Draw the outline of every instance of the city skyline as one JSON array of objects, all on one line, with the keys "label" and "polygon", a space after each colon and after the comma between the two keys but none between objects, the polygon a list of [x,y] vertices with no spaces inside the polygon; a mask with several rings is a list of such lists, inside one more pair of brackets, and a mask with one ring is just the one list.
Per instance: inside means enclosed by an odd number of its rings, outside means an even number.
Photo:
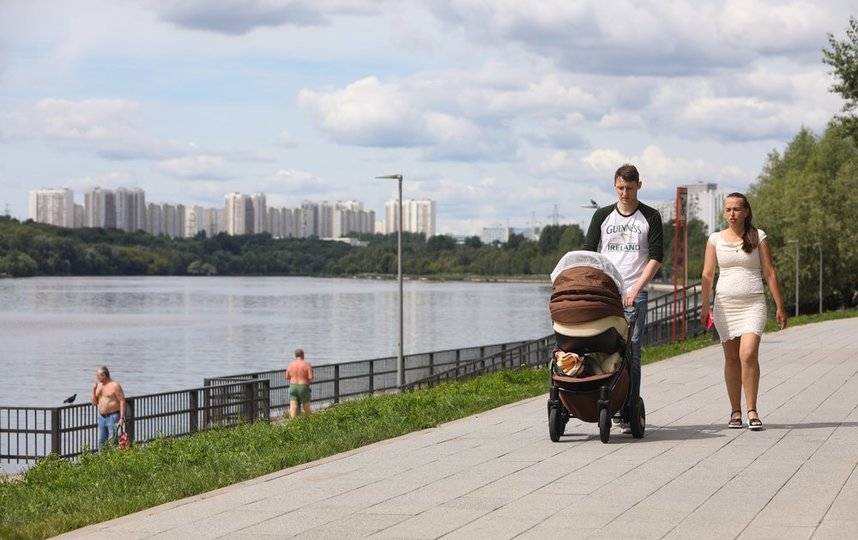
[{"label": "city skyline", "polygon": [[[206,207],[181,203],[145,202],[145,190],[120,187],[114,190],[94,186],[84,193],[83,204],[76,203],[74,190],[67,188],[48,188],[29,192],[28,219],[64,227],[101,227],[132,231],[142,230],[153,235],[163,234],[174,237],[192,237],[202,230],[211,235],[224,232],[230,235],[256,234],[266,232],[277,238],[316,236],[322,238],[341,238],[351,234],[376,233],[380,229],[389,234],[390,224],[386,221],[377,223],[375,210],[365,210],[363,202],[355,200],[343,201],[302,201],[300,206],[292,208],[267,206],[265,193],[244,194],[239,192],[226,193],[221,207]],[[403,231],[424,234],[428,237],[434,235],[436,218],[434,200],[405,200]],[[397,201],[387,201],[385,216],[398,226],[398,211],[391,215],[390,209]]]},{"label": "city skyline", "polygon": [[501,222],[520,227],[550,224],[560,214],[564,223],[587,223],[587,201],[612,202],[613,170],[628,161],[641,170],[643,202],[669,201],[678,185],[715,182],[727,192],[749,190],[773,150],[781,152],[803,126],[819,134],[844,105],[821,58],[829,33],[842,40],[855,3],[843,0],[812,4],[801,0],[622,2],[544,0],[533,6],[524,3],[453,0],[249,0],[242,3],[152,0],[141,2],[11,0],[0,4],[0,210],[25,219],[28,191],[47,188],[140,187],[155,200],[214,207],[225,192],[270,193],[269,204],[294,207],[302,200],[361,200],[376,209],[395,197],[396,183],[374,179],[378,175],[402,174],[404,198],[438,202],[438,234],[474,235]]}]

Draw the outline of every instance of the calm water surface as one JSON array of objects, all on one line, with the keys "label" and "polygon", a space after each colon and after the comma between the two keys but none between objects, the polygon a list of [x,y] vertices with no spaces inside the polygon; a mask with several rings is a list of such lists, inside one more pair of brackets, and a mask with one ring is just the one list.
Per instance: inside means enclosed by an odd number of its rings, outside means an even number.
[{"label": "calm water surface", "polygon": [[[130,396],[201,386],[205,377],[283,368],[297,346],[304,348],[311,363],[326,364],[396,355],[398,339],[398,286],[395,281],[272,277],[69,277],[61,278],[0,279],[0,405],[54,406],[75,392],[79,401],[88,399],[97,365],[107,364]],[[406,354],[539,338],[551,333],[548,304],[551,287],[547,284],[520,284],[406,281],[404,285],[404,349]]]}]

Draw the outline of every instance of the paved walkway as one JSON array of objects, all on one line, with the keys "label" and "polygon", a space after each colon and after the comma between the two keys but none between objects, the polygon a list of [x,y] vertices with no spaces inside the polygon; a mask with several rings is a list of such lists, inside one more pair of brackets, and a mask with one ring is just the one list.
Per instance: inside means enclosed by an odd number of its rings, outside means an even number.
[{"label": "paved walkway", "polygon": [[793,328],[763,337],[760,412],[767,428],[760,433],[726,428],[730,410],[723,386],[721,347],[712,347],[643,368],[643,393],[648,411],[646,436],[640,441],[614,431],[608,444],[599,442],[597,425],[571,420],[559,443],[548,440],[546,395],[250,481],[68,533],[61,538],[319,538],[428,539],[713,538],[858,538],[858,318]]}]

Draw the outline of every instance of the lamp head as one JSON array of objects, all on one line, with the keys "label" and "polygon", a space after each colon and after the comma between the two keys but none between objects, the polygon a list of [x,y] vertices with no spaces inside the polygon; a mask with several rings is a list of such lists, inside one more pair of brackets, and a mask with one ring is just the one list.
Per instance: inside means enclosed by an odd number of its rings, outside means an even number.
[{"label": "lamp head", "polygon": [[399,180],[401,181],[403,177],[401,174],[396,174],[392,175],[388,175],[378,176],[374,177],[377,179],[394,179]]}]

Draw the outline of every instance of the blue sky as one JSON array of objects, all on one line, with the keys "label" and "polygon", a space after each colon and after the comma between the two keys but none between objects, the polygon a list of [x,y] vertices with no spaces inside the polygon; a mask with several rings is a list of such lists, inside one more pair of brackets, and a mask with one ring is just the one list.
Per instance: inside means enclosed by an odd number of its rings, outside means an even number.
[{"label": "blue sky", "polygon": [[689,1],[343,0],[75,0],[0,0],[0,210],[25,220],[30,189],[72,187],[79,203],[90,186],[144,188],[148,201],[221,206],[226,192],[267,193],[269,206],[299,206],[302,200],[359,200],[382,217],[385,200],[396,197],[396,182],[373,179],[380,174],[404,174],[404,197],[436,200],[439,233],[479,234],[481,226],[551,224],[556,210],[561,222],[587,223],[591,211],[580,207],[593,198],[602,205],[613,201],[612,172],[625,161],[638,165],[644,183],[640,196],[646,203],[671,199],[678,184],[715,181],[724,190],[746,191],[760,173],[770,150],[781,151],[803,125],[819,133],[842,106],[822,57],[829,32],[842,39],[855,5],[849,1]]}]

